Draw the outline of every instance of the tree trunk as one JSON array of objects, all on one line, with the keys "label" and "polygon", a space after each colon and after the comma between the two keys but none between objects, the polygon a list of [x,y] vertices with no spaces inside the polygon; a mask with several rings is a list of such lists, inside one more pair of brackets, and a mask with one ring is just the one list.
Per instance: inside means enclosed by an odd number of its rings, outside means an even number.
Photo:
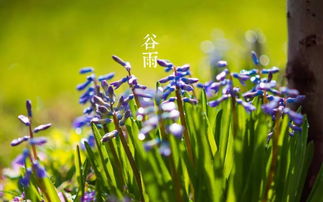
[{"label": "tree trunk", "polygon": [[302,202],[306,199],[314,182],[316,176],[323,162],[323,0],[287,0],[288,41],[288,61],[286,73],[289,87],[298,89],[301,93],[306,95],[306,99],[303,105],[303,110],[307,115],[310,126],[309,131],[309,141],[314,140],[314,154],[308,174],[302,196]]}]

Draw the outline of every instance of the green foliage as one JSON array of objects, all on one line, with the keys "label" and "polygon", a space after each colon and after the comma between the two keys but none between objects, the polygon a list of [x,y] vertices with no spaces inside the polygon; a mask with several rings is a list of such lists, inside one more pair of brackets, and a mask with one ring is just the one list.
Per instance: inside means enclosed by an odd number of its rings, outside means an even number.
[{"label": "green foliage", "polygon": [[[185,104],[184,108],[195,160],[192,164],[188,158],[187,152],[183,141],[170,136],[171,150],[175,168],[178,175],[181,194],[183,201],[258,201],[263,199],[272,155],[272,143],[266,141],[268,131],[273,127],[272,120],[258,110],[249,114],[237,107],[239,115],[239,130],[233,133],[231,106],[230,102],[222,103],[218,108],[211,108],[207,105],[204,92],[202,92],[200,101],[198,105],[191,105]],[[80,150],[79,146],[76,147],[74,154],[65,154],[74,156],[74,160],[68,166],[73,167],[71,176],[65,181],[70,181],[69,187],[72,191],[67,194],[63,186],[57,188],[65,195],[69,195],[74,199],[79,200],[86,192],[95,191],[97,201],[105,201],[107,197],[113,196],[118,198],[129,197],[135,200],[140,200],[140,195],[133,171],[122,147],[119,139],[113,139],[105,143],[99,141],[105,132],[93,125],[92,129],[96,140],[96,146],[92,147],[85,141],[85,150]],[[311,159],[313,147],[312,143],[307,144],[307,134],[308,126],[306,120],[303,125],[303,132],[292,137],[288,136],[288,121],[285,117],[279,121],[280,127],[278,146],[278,158],[274,181],[270,189],[268,197],[272,201],[299,201],[307,170]],[[141,175],[145,201],[175,201],[174,181],[169,157],[164,157],[159,153],[157,148],[146,152],[143,147],[143,142],[136,137],[141,126],[134,118],[129,118],[124,129],[127,133],[127,141]],[[308,201],[318,201],[322,200],[321,190],[323,185],[322,168]],[[33,179],[31,184],[25,192],[26,196],[34,201],[39,201],[44,193],[37,190],[37,182]],[[44,178],[43,184],[52,201],[57,201],[57,191],[48,178]],[[161,135],[158,130],[151,133],[151,138]],[[115,150],[115,156],[111,155],[111,144]],[[59,172],[55,175],[66,175],[66,172]],[[260,100],[254,100],[254,104],[260,104]],[[47,167],[48,173],[54,173],[51,169]],[[106,128],[112,128],[109,124]]]}]

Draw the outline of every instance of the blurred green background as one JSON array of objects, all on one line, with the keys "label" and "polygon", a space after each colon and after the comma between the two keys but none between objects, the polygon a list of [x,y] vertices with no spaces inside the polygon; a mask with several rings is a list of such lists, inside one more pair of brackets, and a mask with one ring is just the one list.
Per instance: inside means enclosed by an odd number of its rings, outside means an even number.
[{"label": "blurred green background", "polygon": [[71,0],[67,1],[59,0],[0,0],[0,144],[0,167],[7,166],[21,148],[14,148],[10,149],[9,145],[11,140],[22,135],[27,132],[17,119],[17,115],[25,112],[24,105],[25,99],[31,99],[33,103],[36,122],[52,122],[54,126],[66,130],[70,128],[73,118],[81,114],[82,107],[78,105],[78,93],[75,89],[76,84],[82,82],[84,78],[78,74],[79,68],[86,66],[93,66],[98,74],[116,72],[116,77],[120,77],[125,74],[124,70],[111,59],[111,55],[115,54],[132,63],[134,73],[142,83],[152,87],[157,79],[165,75],[161,68],[153,69],[144,69],[142,58],[144,38],[146,34],[153,33],[157,36],[156,40],[159,44],[156,49],[160,58],[166,58],[179,65],[187,63],[191,64],[194,73],[205,80],[209,79],[209,65],[206,52],[218,47],[226,52],[225,56],[233,67],[244,67],[246,54],[249,50],[247,40],[251,30],[259,31],[265,44],[265,53],[270,59],[269,65],[275,65],[283,67],[286,60],[286,36],[285,1],[277,0],[219,0],[199,1],[179,0],[147,1],[119,0],[99,1]]}]

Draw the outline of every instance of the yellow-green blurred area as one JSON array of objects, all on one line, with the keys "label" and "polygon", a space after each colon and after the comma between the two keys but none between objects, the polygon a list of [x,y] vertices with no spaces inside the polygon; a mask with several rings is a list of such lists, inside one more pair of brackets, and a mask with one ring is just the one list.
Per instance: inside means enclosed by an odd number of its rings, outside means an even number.
[{"label": "yellow-green blurred area", "polygon": [[159,44],[155,47],[159,58],[166,58],[179,65],[187,63],[191,65],[194,74],[200,77],[205,81],[209,79],[209,65],[205,60],[206,56],[205,49],[211,49],[224,42],[225,57],[233,68],[244,67],[247,53],[249,49],[245,34],[249,30],[256,30],[262,33],[265,44],[264,53],[270,57],[270,65],[275,65],[283,67],[286,59],[285,49],[286,39],[285,1],[277,0],[211,0],[207,1],[171,0],[156,1],[128,0],[91,1],[79,0],[71,0],[67,1],[59,0],[0,0],[0,144],[0,167],[7,166],[10,161],[22,148],[9,148],[10,141],[14,138],[25,135],[27,131],[17,119],[17,115],[25,112],[25,99],[31,99],[33,103],[35,124],[50,122],[56,127],[65,130],[71,127],[71,123],[74,118],[82,113],[82,107],[78,103],[78,97],[80,93],[76,91],[75,86],[84,80],[84,76],[77,74],[80,68],[86,66],[94,66],[97,74],[116,72],[115,79],[125,75],[125,70],[111,59],[111,55],[115,54],[126,60],[131,62],[134,73],[142,84],[153,87],[156,80],[166,75],[161,68],[143,68],[144,36],[152,33],[157,36],[156,40]]}]

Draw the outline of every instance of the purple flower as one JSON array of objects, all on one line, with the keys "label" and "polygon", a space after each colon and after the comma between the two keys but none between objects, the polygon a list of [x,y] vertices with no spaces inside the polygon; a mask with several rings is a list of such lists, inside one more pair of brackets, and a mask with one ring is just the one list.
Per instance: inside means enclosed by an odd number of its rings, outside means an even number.
[{"label": "purple flower", "polygon": [[173,66],[174,65],[170,62],[166,60],[161,59],[157,59],[157,63],[161,66],[163,67],[172,68]]},{"label": "purple flower", "polygon": [[29,143],[32,145],[35,145],[40,146],[46,143],[47,143],[47,139],[45,137],[41,137],[35,138],[36,137],[29,139]]},{"label": "purple flower", "polygon": [[27,126],[31,125],[30,124],[30,122],[29,118],[23,115],[19,115],[18,118],[21,122]]},{"label": "purple flower", "polygon": [[241,74],[249,76],[253,76],[257,74],[258,72],[258,70],[256,69],[253,69],[249,70],[241,70],[240,73]]},{"label": "purple flower", "polygon": [[171,152],[170,146],[168,142],[164,141],[162,141],[162,142],[159,149],[160,154],[167,157],[168,156],[170,156]]},{"label": "purple flower", "polygon": [[26,101],[26,105],[27,113],[28,117],[32,117],[32,105],[30,100],[28,100]]},{"label": "purple flower", "polygon": [[179,124],[175,123],[171,124],[168,128],[169,132],[175,136],[175,137],[180,138],[182,137],[183,130],[183,126]]},{"label": "purple flower", "polygon": [[224,70],[216,76],[216,79],[219,81],[223,81],[225,79],[229,72],[228,69],[226,69]]},{"label": "purple flower", "polygon": [[167,101],[166,99],[166,102],[173,102],[177,100],[177,98],[175,97],[170,97],[170,99],[169,97]]},{"label": "purple flower", "polygon": [[302,130],[302,128],[294,124],[291,124],[289,125],[291,129],[295,132],[301,132]]},{"label": "purple flower", "polygon": [[283,112],[288,115],[291,120],[296,124],[298,125],[302,124],[303,120],[303,115],[295,112],[288,108],[284,108]]},{"label": "purple flower", "polygon": [[102,99],[104,98],[99,97],[101,96],[95,95],[92,97],[92,99],[95,104],[102,105],[107,105],[109,104]]},{"label": "purple flower", "polygon": [[176,109],[176,107],[175,103],[171,102],[167,102],[169,103],[162,103],[161,105],[161,109],[164,111],[171,111],[175,109]]},{"label": "purple flower", "polygon": [[153,147],[158,146],[161,142],[162,141],[158,138],[151,140],[144,143],[143,145],[145,150],[148,151],[152,149]]},{"label": "purple flower", "polygon": [[129,72],[131,70],[131,66],[129,62],[126,62],[122,60],[122,59],[117,56],[113,55],[112,57],[114,61],[115,61],[121,65]]},{"label": "purple flower", "polygon": [[113,73],[108,73],[110,74],[103,75],[98,77],[98,81],[100,81],[100,82],[104,80],[109,80],[113,78],[115,74]]},{"label": "purple flower", "polygon": [[263,95],[263,91],[261,90],[257,90],[255,91],[249,91],[243,94],[242,96],[246,99],[251,99],[257,96],[262,95]]},{"label": "purple flower", "polygon": [[93,96],[94,94],[94,90],[96,90],[92,87],[89,87],[80,97],[79,102],[80,104],[84,104],[90,100]]},{"label": "purple flower", "polygon": [[185,72],[189,70],[190,69],[190,65],[189,64],[185,64],[185,65],[177,67],[176,71],[177,70],[179,72]]},{"label": "purple flower", "polygon": [[211,101],[207,104],[211,107],[215,107],[219,105],[219,104],[225,100],[226,100],[231,96],[227,95],[223,95],[223,96],[216,100],[212,101]]},{"label": "purple flower", "polygon": [[128,81],[128,77],[125,77],[117,81],[110,83],[110,85],[111,85],[116,89],[120,87],[121,85],[127,81]]},{"label": "purple flower", "polygon": [[234,93],[233,90],[233,85],[231,80],[227,80],[225,87],[222,89],[222,93],[225,94],[230,94]]},{"label": "purple flower", "polygon": [[86,115],[85,116],[81,116],[76,118],[73,123],[73,127],[76,128],[81,128],[87,125],[89,125],[90,122],[93,117],[94,116],[90,116]]},{"label": "purple flower", "polygon": [[134,86],[138,85],[138,83],[137,79],[134,75],[130,75],[132,76],[129,76],[128,82],[130,85],[134,85]]},{"label": "purple flower", "polygon": [[143,90],[147,88],[147,87],[143,85],[137,84],[136,86],[135,84],[135,89],[143,89]]},{"label": "purple flower", "polygon": [[230,74],[235,78],[239,80],[242,85],[245,85],[245,81],[249,80],[251,78],[247,75],[235,73]]},{"label": "purple flower", "polygon": [[165,91],[164,92],[162,95],[162,99],[164,99],[164,100],[168,98],[168,97],[175,89],[175,87],[169,87],[171,88],[167,88],[169,89]]},{"label": "purple flower", "polygon": [[118,135],[118,131],[116,130],[114,130],[112,131],[108,133],[107,133],[102,137],[101,142],[106,142],[110,140]]},{"label": "purple flower", "polygon": [[226,61],[221,60],[217,62],[217,66],[220,67],[226,67],[227,65],[227,61]]},{"label": "purple flower", "polygon": [[154,96],[152,94],[146,91],[140,89],[136,89],[135,92],[136,95],[143,98],[151,98]]},{"label": "purple flower", "polygon": [[251,82],[255,84],[259,84],[261,80],[260,81],[260,76],[258,75],[254,75],[256,76],[252,76],[250,79]]},{"label": "purple flower", "polygon": [[83,114],[90,114],[93,110],[94,109],[90,106],[91,107],[88,107],[83,110]]},{"label": "purple flower", "polygon": [[257,85],[256,89],[259,90],[270,90],[272,88],[276,87],[276,82],[272,80],[273,81],[267,82],[262,81]]},{"label": "purple flower", "polygon": [[30,183],[30,179],[32,172],[30,169],[27,169],[24,176],[19,180],[20,185],[24,187],[28,187]]},{"label": "purple flower", "polygon": [[34,128],[33,132],[35,133],[39,133],[37,132],[42,131],[48,129],[50,126],[51,128],[51,125],[53,124],[50,123],[46,124],[40,125],[35,128]]},{"label": "purple flower", "polygon": [[23,142],[27,141],[29,138],[29,136],[25,136],[15,139],[11,142],[11,146],[16,146],[22,143]]},{"label": "purple flower", "polygon": [[95,118],[92,118],[90,122],[96,124],[105,124],[113,122],[112,121],[112,120],[108,118],[100,119],[97,117],[93,117]]},{"label": "purple flower", "polygon": [[159,80],[160,83],[165,83],[169,81],[174,79],[175,78],[172,74],[171,76],[168,76]]},{"label": "purple flower", "polygon": [[95,191],[91,191],[93,192],[85,192],[83,196],[81,198],[81,202],[91,202],[95,201]]},{"label": "purple flower", "polygon": [[83,90],[87,87],[92,83],[92,80],[86,80],[84,83],[80,84],[77,86],[77,90],[81,91],[82,90]]},{"label": "purple flower", "polygon": [[178,110],[173,110],[171,111],[162,113],[161,118],[164,119],[177,120],[179,116],[180,115]]},{"label": "purple flower", "polygon": [[251,53],[252,61],[253,61],[255,65],[260,65],[259,59],[256,52],[255,51],[251,51]]},{"label": "purple flower", "polygon": [[186,71],[188,72],[176,72],[175,77],[177,79],[182,78],[186,76],[190,75],[190,72]]},{"label": "purple flower", "polygon": [[185,78],[185,77],[181,79],[185,84],[192,84],[198,82],[198,79],[196,78]]},{"label": "purple flower", "polygon": [[80,70],[80,74],[84,74],[93,72],[94,71],[93,67],[85,67],[81,69]]},{"label": "purple flower", "polygon": [[295,89],[291,89],[286,87],[282,87],[280,88],[281,94],[288,96],[295,97],[298,95],[299,95],[299,91]]},{"label": "purple flower", "polygon": [[193,91],[194,88],[192,86],[182,83],[180,83],[179,86],[182,90],[187,91]]},{"label": "purple flower", "polygon": [[264,74],[273,74],[279,72],[279,68],[277,67],[273,67],[269,69],[262,69],[261,73]]},{"label": "purple flower", "polygon": [[44,168],[37,162],[37,161],[33,163],[33,169],[35,170],[37,177],[41,178],[45,178],[46,176],[46,172]]},{"label": "purple flower", "polygon": [[280,99],[277,97],[273,97],[273,100],[266,104],[262,105],[262,109],[265,113],[270,115],[274,115],[275,111],[275,110],[278,106],[279,102]]},{"label": "purple flower", "polygon": [[209,89],[213,90],[215,93],[219,91],[221,84],[222,83],[217,82],[213,82],[209,85]]},{"label": "purple flower", "polygon": [[236,99],[237,103],[243,106],[248,113],[250,113],[252,111],[256,110],[256,107],[253,105],[240,99]]},{"label": "purple flower", "polygon": [[23,166],[25,165],[25,162],[28,157],[30,154],[29,150],[28,149],[24,149],[22,153],[23,154],[18,155],[13,162],[18,165]]},{"label": "purple flower", "polygon": [[198,102],[198,100],[196,99],[189,98],[185,97],[184,99],[183,97],[183,101],[191,104],[197,104]]},{"label": "purple flower", "polygon": [[95,145],[95,138],[93,134],[91,134],[86,138],[84,138],[82,139],[80,144],[82,149],[85,150],[85,144],[83,143],[87,142],[88,143],[90,147],[94,147]]},{"label": "purple flower", "polygon": [[305,100],[305,96],[303,95],[298,95],[294,98],[290,98],[292,97],[287,98],[286,101],[288,103],[300,103],[304,101]]}]

